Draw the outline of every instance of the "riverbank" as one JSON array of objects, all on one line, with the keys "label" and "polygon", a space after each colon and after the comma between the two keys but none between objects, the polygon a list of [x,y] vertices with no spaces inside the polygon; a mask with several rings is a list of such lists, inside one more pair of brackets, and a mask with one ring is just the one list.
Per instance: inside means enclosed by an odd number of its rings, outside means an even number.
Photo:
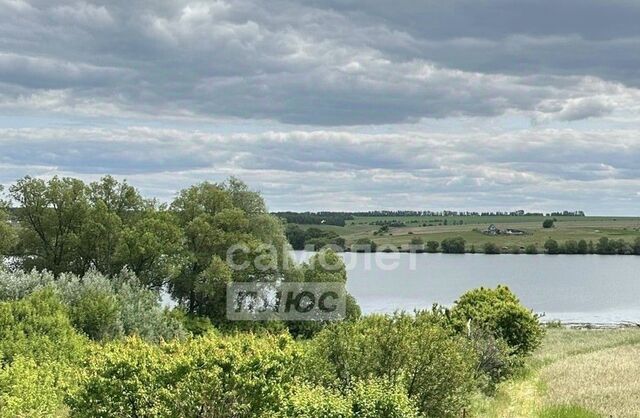
[{"label": "riverbank", "polygon": [[542,345],[530,359],[528,370],[520,378],[501,384],[494,398],[477,398],[470,416],[488,418],[526,417],[539,418],[553,417],[557,418],[640,417],[640,382],[637,378],[640,373],[640,327],[623,327],[614,329],[591,329],[549,328]]},{"label": "riverbank", "polygon": [[[544,217],[524,216],[473,217],[469,216],[447,217],[441,218],[388,216],[390,217],[356,217],[346,221],[344,226],[321,224],[292,224],[305,231],[312,228],[331,236],[307,238],[309,243],[341,242],[343,247],[348,248],[360,240],[371,240],[379,250],[408,251],[428,251],[428,241],[437,242],[438,246],[435,252],[442,252],[441,242],[445,240],[460,237],[465,241],[465,252],[484,253],[488,244],[493,252],[506,253],[526,253],[528,248],[535,248],[535,252],[542,253],[546,252],[545,243],[549,240],[555,240],[561,248],[563,244],[570,242],[568,253],[634,253],[633,248],[636,239],[640,238],[640,217],[594,217],[560,216],[556,217],[552,228],[543,228]],[[632,248],[602,248],[600,252],[597,245],[603,237],[614,243],[623,241]],[[509,233],[491,235],[488,231],[493,227],[499,231],[511,231]],[[586,249],[573,248],[573,243],[577,244],[581,241],[586,242]]]}]

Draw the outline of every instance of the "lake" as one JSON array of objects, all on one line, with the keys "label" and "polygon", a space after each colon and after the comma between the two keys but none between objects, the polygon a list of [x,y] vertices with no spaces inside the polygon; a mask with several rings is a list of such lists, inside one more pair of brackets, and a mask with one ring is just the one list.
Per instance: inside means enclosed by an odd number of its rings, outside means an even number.
[{"label": "lake", "polygon": [[[640,256],[562,255],[494,255],[470,254],[347,253],[342,253],[342,257],[347,266],[348,278],[347,288],[358,301],[364,313],[383,312],[429,308],[434,302],[450,306],[464,291],[482,286],[491,287],[501,284],[509,286],[526,306],[538,313],[544,314],[543,321],[560,320],[564,322],[583,322],[609,324],[627,321],[640,322]],[[307,259],[314,253],[294,250],[291,255],[300,262]]]}]

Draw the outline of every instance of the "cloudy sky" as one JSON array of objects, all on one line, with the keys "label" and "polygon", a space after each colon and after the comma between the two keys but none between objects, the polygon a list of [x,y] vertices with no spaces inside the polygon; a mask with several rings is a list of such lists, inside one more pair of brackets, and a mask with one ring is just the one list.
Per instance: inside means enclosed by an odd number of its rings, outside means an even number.
[{"label": "cloudy sky", "polygon": [[176,0],[113,0],[100,2],[37,0],[0,0],[0,184],[8,185],[25,174],[47,178],[57,174],[92,179],[108,174],[127,179],[146,195],[168,200],[182,187],[204,180],[220,181],[234,174],[262,192],[272,210],[454,209],[463,210],[525,209],[534,210],[580,209],[592,214],[639,215],[640,199],[640,2],[629,0],[441,0],[310,0],[306,1],[260,0],[196,1]]}]

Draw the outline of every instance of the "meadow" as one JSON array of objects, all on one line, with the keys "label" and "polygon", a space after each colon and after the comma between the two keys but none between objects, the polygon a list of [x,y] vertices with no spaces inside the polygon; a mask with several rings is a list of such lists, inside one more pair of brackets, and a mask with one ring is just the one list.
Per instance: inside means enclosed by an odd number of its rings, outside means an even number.
[{"label": "meadow", "polygon": [[494,397],[477,399],[471,416],[494,418],[512,418],[519,417],[590,418],[605,417],[628,418],[640,416],[640,382],[637,377],[640,373],[640,328],[600,329],[549,328],[541,346],[530,359],[527,371],[520,378],[502,383]]},{"label": "meadow", "polygon": [[[343,227],[331,225],[300,225],[304,230],[311,227],[335,232],[346,240],[346,245],[350,245],[359,239],[366,238],[370,239],[380,246],[392,246],[407,250],[412,239],[419,238],[425,241],[441,241],[446,238],[461,237],[465,239],[468,248],[475,247],[477,252],[481,252],[484,245],[490,242],[502,248],[525,247],[532,244],[541,250],[548,239],[564,242],[568,240],[582,240],[596,242],[603,237],[611,239],[622,239],[630,243],[640,236],[640,217],[599,217],[555,216],[554,228],[543,228],[542,222],[549,217],[537,216],[451,216],[447,217],[417,216],[390,216],[388,217],[355,217]],[[499,229],[515,229],[524,231],[525,235],[488,235],[483,233],[492,223]],[[395,222],[405,224],[402,226],[390,226],[387,231],[378,234],[382,221],[391,224]]]}]

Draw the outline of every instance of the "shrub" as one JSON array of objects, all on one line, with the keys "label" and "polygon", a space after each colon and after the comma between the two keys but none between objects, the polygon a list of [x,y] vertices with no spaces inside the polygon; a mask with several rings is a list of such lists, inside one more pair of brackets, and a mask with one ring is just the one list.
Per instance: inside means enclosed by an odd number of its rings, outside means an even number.
[{"label": "shrub", "polygon": [[373,315],[356,322],[335,324],[322,331],[310,343],[306,369],[309,379],[316,379],[318,384],[334,386],[345,392],[359,380],[376,379],[399,384],[421,413],[430,416],[454,416],[467,404],[469,395],[474,385],[473,374],[475,355],[464,341],[435,323],[438,319],[426,314],[415,316],[404,314],[396,314],[392,316]]},{"label": "shrub", "polygon": [[543,228],[548,229],[553,227],[554,225],[554,219],[545,219],[542,224]]},{"label": "shrub", "polygon": [[528,244],[525,249],[525,253],[531,255],[539,253],[535,244]]},{"label": "shrub", "polygon": [[516,356],[525,356],[529,354],[540,345],[543,335],[543,329],[537,316],[523,306],[515,295],[506,286],[499,286],[495,289],[480,288],[466,292],[454,305],[451,311],[452,320],[459,331],[463,332],[468,326],[481,328],[491,332],[497,338],[503,339],[509,346]]},{"label": "shrub", "polygon": [[377,244],[369,238],[359,238],[355,243],[351,245],[351,251],[356,252],[375,252],[377,248]]},{"label": "shrub", "polygon": [[483,245],[483,250],[485,254],[500,254],[500,250],[499,248],[496,244],[491,242],[488,242]]},{"label": "shrub", "polygon": [[295,370],[300,354],[299,347],[289,336],[257,336],[249,334],[239,334],[234,336],[209,335],[185,342],[175,341],[169,344],[153,345],[134,337],[105,345],[90,362],[87,377],[82,381],[81,389],[68,398],[72,417],[117,416],[229,416],[238,417],[271,416],[286,408],[288,396],[292,389]]},{"label": "shrub", "polygon": [[461,237],[456,237],[454,238],[448,238],[443,240],[441,244],[442,250],[445,253],[465,253],[465,247],[466,241]]},{"label": "shrub", "polygon": [[427,252],[431,253],[435,253],[437,252],[440,245],[440,243],[436,241],[428,241],[426,245],[426,248]]},{"label": "shrub", "polygon": [[415,405],[408,397],[404,389],[395,384],[378,380],[372,380],[368,381],[360,381],[355,383],[349,394],[353,416],[359,418],[415,418],[419,417],[419,413]]},{"label": "shrub", "polygon": [[305,383],[295,386],[287,401],[281,416],[289,418],[314,418],[318,417],[335,418],[349,418],[353,417],[351,403],[348,399],[337,391],[319,386],[312,386]]},{"label": "shrub", "polygon": [[41,289],[21,300],[0,303],[0,398],[0,417],[57,416],[63,409],[63,401],[65,394],[74,389],[80,373],[79,364],[89,349],[87,342],[77,334],[69,321],[65,307],[51,289]]},{"label": "shrub", "polygon": [[559,254],[560,252],[560,247],[557,241],[553,239],[549,239],[545,242],[544,247],[548,254]]}]

